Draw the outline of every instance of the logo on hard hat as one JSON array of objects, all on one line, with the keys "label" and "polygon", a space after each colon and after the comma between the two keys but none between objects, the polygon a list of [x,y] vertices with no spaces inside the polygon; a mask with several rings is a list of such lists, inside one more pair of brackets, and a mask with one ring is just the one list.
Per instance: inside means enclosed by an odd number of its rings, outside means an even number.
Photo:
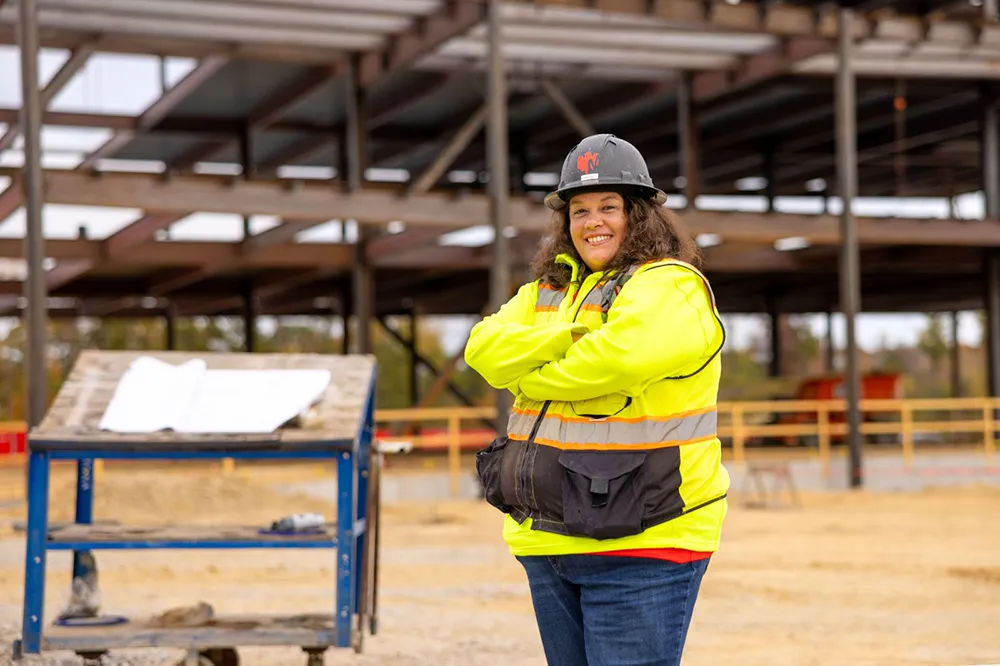
[{"label": "logo on hard hat", "polygon": [[599,164],[599,153],[594,153],[589,151],[584,154],[577,157],[577,166],[579,172],[586,173],[590,173],[592,169],[598,168]]}]

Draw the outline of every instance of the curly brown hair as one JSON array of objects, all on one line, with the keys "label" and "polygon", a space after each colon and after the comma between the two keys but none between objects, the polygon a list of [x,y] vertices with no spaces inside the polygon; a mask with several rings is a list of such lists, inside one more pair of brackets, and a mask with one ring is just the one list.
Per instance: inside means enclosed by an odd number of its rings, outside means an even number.
[{"label": "curly brown hair", "polygon": [[[624,196],[627,219],[624,238],[615,257],[604,270],[609,273],[627,270],[632,266],[672,257],[699,267],[701,257],[699,249],[695,241],[686,230],[678,216],[665,207],[654,205],[646,199]],[[571,269],[563,264],[556,264],[555,259],[560,254],[567,254],[575,259],[581,267],[580,279],[590,272],[582,260],[573,243],[569,230],[568,207],[562,211],[555,212],[543,241],[531,264],[532,277],[560,289],[568,285],[572,276]]]}]

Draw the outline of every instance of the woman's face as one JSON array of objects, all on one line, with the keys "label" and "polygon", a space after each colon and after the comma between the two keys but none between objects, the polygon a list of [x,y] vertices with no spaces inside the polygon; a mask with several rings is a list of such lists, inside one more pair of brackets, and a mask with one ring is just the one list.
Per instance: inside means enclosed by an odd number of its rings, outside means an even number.
[{"label": "woman's face", "polygon": [[614,259],[624,238],[627,220],[624,199],[620,194],[608,192],[593,192],[577,195],[571,198],[568,207],[570,233],[574,246],[586,265],[593,271],[601,271]]}]

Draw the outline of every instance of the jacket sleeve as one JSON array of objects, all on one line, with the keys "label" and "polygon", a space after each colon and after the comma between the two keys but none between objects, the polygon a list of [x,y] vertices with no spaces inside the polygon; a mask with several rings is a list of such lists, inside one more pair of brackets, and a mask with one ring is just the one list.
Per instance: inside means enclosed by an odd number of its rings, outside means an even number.
[{"label": "jacket sleeve", "polygon": [[611,394],[625,392],[636,386],[674,376],[683,376],[696,372],[721,350],[725,337],[722,324],[716,314],[710,293],[700,276],[689,269],[674,265],[648,269],[635,275],[622,289],[609,312],[607,322],[572,345],[565,355],[524,376],[518,383],[518,390],[531,400],[587,400]]},{"label": "jacket sleeve", "polygon": [[534,324],[534,313],[537,296],[537,287],[535,283],[528,283],[521,287],[516,295],[496,313],[486,317],[473,327],[466,346],[464,356],[466,363],[477,372],[494,388],[516,390],[517,379],[549,362],[561,358],[571,346],[573,333],[586,333],[588,329],[583,324],[559,323]]}]

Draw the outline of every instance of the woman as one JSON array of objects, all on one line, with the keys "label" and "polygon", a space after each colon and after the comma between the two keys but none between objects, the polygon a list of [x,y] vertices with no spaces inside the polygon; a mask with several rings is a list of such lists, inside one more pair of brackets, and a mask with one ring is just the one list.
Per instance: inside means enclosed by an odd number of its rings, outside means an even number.
[{"label": "woman", "polygon": [[707,279],[694,267],[698,249],[663,205],[667,195],[652,184],[644,159],[632,145],[610,134],[588,137],[567,154],[559,188],[545,199],[554,212],[552,229],[533,266],[537,278],[473,329],[465,353],[466,362],[496,388],[513,392],[515,399],[506,434],[478,454],[477,467],[487,500],[506,514],[503,533],[510,549],[526,571],[545,654],[550,666],[678,665],[700,583],[719,541],[729,484],[716,431],[716,403],[725,335]]}]

